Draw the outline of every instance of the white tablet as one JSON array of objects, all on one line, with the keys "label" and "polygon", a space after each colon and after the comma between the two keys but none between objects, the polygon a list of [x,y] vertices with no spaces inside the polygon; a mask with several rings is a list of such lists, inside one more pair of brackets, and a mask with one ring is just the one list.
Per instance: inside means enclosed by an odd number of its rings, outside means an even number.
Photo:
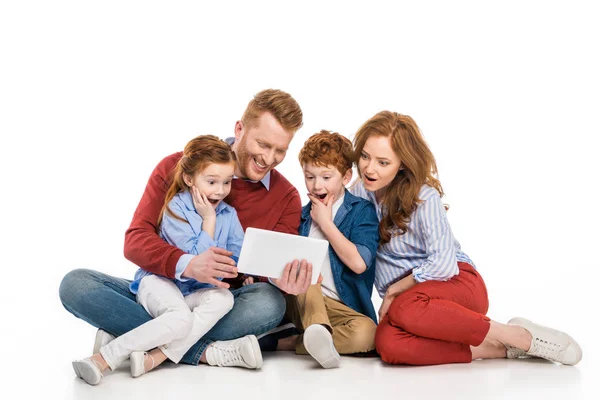
[{"label": "white tablet", "polygon": [[275,278],[280,278],[286,264],[295,260],[305,260],[312,263],[312,275],[311,284],[316,284],[324,261],[328,254],[329,241],[254,228],[247,228],[245,234],[242,247],[237,265],[239,272],[259,276]]}]

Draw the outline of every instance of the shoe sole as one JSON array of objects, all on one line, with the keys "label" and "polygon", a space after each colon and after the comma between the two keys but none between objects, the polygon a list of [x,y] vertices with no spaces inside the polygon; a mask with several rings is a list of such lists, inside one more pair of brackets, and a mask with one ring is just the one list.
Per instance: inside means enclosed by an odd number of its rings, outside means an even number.
[{"label": "shoe sole", "polygon": [[91,385],[96,385],[101,381],[102,375],[98,378],[96,371],[88,364],[84,362],[80,361],[73,361],[72,364],[74,370],[77,376],[83,380],[87,383]]},{"label": "shoe sole", "polygon": [[508,321],[508,325],[517,325],[529,331],[527,327],[532,325],[553,330],[562,334],[566,337],[569,343],[569,346],[572,346],[575,351],[576,357],[576,361],[573,363],[567,363],[557,360],[549,360],[560,363],[564,365],[575,365],[582,360],[582,350],[578,343],[569,335],[562,331],[559,331],[555,329],[542,326],[543,325],[536,324],[531,321],[524,318],[519,317],[515,317]]},{"label": "shoe sole", "polygon": [[[133,378],[137,378],[145,373],[144,366],[144,352],[133,352],[130,356],[130,373]],[[141,373],[138,367],[141,362]]]},{"label": "shoe sole", "polygon": [[[307,351],[322,367],[327,369],[340,367],[341,361],[341,357],[333,345],[333,339],[327,330],[324,328],[329,337],[325,337],[323,330],[317,329],[310,329],[310,326],[304,333],[303,340],[304,346]],[[314,346],[315,342],[321,344],[323,341],[327,341],[328,350],[332,353],[327,358],[321,357],[320,350],[320,346]]]},{"label": "shoe sole", "polygon": [[262,355],[258,341],[257,337],[253,335],[249,336],[249,337],[251,341],[254,358],[256,362],[256,367],[251,368],[253,369],[260,369],[262,366],[263,362]]}]

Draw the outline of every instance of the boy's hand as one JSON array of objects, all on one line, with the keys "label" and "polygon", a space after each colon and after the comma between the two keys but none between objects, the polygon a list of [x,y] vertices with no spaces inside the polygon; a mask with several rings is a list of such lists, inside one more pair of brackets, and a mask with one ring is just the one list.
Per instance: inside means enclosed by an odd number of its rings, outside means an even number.
[{"label": "boy's hand", "polygon": [[254,278],[251,276],[247,276],[249,277],[245,278],[242,284],[244,286],[246,286],[254,283]]},{"label": "boy's hand", "polygon": [[191,189],[194,206],[199,215],[204,219],[216,218],[216,213],[214,208],[210,202],[205,195],[200,193],[200,191],[194,186],[192,186]]},{"label": "boy's hand", "polygon": [[312,204],[311,211],[310,215],[314,222],[315,222],[321,227],[329,223],[332,223],[332,208],[335,201],[335,196],[331,195],[328,199],[326,203],[321,202],[317,197],[309,193],[308,196]]}]

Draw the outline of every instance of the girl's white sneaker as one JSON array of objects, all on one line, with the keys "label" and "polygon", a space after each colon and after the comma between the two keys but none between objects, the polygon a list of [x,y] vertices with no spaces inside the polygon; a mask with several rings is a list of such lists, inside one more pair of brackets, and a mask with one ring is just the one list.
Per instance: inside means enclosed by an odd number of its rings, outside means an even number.
[{"label": "girl's white sneaker", "polygon": [[101,370],[94,360],[87,358],[72,362],[74,370],[77,376],[82,379],[87,383],[91,385],[97,385],[101,380],[103,376]]},{"label": "girl's white sneaker", "polygon": [[152,361],[152,366],[148,370],[148,371],[154,368],[154,359],[147,352],[137,351],[131,353],[130,358],[130,368],[131,376],[135,378],[140,376],[146,373],[145,364],[146,357],[150,357]]}]

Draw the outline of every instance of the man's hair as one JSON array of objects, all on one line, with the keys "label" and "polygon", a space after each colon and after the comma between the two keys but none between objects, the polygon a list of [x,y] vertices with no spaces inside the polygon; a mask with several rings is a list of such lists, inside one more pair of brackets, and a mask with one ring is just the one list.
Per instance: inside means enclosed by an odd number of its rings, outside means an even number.
[{"label": "man's hair", "polygon": [[352,167],[354,156],[352,142],[347,138],[338,133],[325,130],[321,130],[320,132],[313,135],[306,141],[299,154],[299,160],[301,165],[308,164],[325,167],[332,165],[343,175]]},{"label": "man's hair", "polygon": [[289,94],[283,91],[274,89],[267,89],[257,93],[249,103],[241,119],[242,123],[248,127],[256,126],[258,118],[265,112],[270,113],[279,123],[285,130],[294,133],[303,125],[303,114],[296,100]]}]

